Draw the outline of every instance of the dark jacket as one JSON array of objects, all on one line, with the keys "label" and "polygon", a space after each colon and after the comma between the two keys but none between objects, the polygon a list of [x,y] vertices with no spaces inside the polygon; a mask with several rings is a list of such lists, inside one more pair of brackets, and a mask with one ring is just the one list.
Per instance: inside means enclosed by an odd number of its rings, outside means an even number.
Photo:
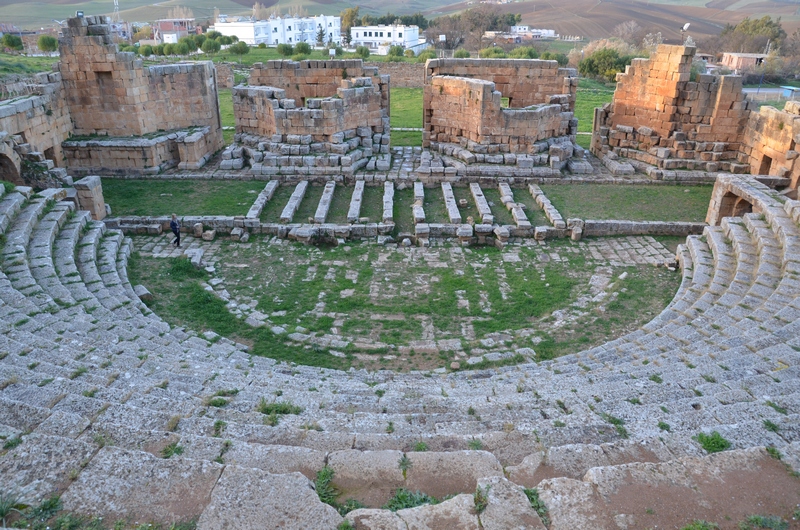
[{"label": "dark jacket", "polygon": [[173,219],[170,223],[170,229],[171,229],[173,233],[177,234],[180,230],[180,223],[177,219]]}]

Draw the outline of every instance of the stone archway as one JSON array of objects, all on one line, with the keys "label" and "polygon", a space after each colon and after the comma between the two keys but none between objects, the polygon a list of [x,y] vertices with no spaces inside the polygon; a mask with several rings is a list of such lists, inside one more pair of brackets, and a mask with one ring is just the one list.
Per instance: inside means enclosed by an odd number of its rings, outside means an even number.
[{"label": "stone archway", "polygon": [[0,143],[0,180],[4,180],[12,183],[16,185],[24,185],[21,176],[21,160],[18,154],[14,152],[10,145],[6,143]]}]

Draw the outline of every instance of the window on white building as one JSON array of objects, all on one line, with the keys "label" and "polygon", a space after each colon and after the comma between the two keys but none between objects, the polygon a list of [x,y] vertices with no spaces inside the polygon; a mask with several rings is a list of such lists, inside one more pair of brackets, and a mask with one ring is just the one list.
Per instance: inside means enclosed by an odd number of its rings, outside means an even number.
[{"label": "window on white building", "polygon": [[398,38],[402,38],[403,36],[402,32],[399,32],[398,34]]},{"label": "window on white building", "polygon": [[330,21],[328,24],[328,27],[332,27],[332,23]]},{"label": "window on white building", "polygon": [[380,35],[378,36],[382,37],[384,36],[384,32],[380,32]]},{"label": "window on white building", "polygon": [[292,30],[291,26],[288,26],[287,31],[292,31]]},{"label": "window on white building", "polygon": [[290,43],[292,42],[292,38],[290,36],[288,39],[289,44]]},{"label": "window on white building", "polygon": [[273,28],[273,33],[277,33],[278,32],[278,28],[276,27]]},{"label": "window on white building", "polygon": [[387,32],[387,37],[391,38],[392,36],[391,32]]}]

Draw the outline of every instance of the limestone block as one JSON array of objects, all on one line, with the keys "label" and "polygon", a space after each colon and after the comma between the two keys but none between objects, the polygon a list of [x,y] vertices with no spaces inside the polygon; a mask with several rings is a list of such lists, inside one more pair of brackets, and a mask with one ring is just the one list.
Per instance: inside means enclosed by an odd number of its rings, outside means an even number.
[{"label": "limestone block", "polygon": [[447,453],[429,452],[420,452],[408,453],[412,466],[407,472],[406,488],[423,491],[433,496],[438,497],[465,491],[474,491],[477,484],[478,479],[488,477],[499,477],[503,475],[502,467],[497,459],[493,454],[486,451],[456,451]]},{"label": "limestone block", "polygon": [[414,508],[400,510],[396,513],[410,529],[420,530],[424,529],[439,530],[457,529],[462,530],[480,530],[480,523],[474,509],[474,503],[472,494],[461,494],[440,504],[434,505],[425,505]]},{"label": "limestone block", "polygon": [[205,241],[213,241],[216,235],[216,231],[217,230],[213,229],[211,230],[207,230],[203,232],[201,238]]},{"label": "limestone block", "polygon": [[153,300],[153,296],[145,286],[138,284],[133,287],[135,293],[142,302],[148,302]]},{"label": "limestone block", "polygon": [[103,220],[106,216],[106,212],[102,189],[101,180],[99,176],[88,176],[75,182],[74,185],[77,195],[80,210],[87,210],[91,213],[93,220]]},{"label": "limestone block", "polygon": [[253,530],[267,528],[336,528],[342,519],[334,508],[320,501],[310,481],[299,473],[271,474],[261,470],[228,465],[215,488],[208,504],[199,519],[197,526],[198,530],[234,529],[241,530]]},{"label": "limestone block", "polygon": [[504,477],[493,477],[479,480],[477,486],[487,491],[488,504],[480,515],[481,525],[484,530],[525,530],[529,529],[542,530],[546,528],[536,513],[531,507],[530,502],[520,486],[512,483]]},{"label": "limestone block", "polygon": [[193,230],[193,236],[198,238],[202,236],[203,232],[203,224],[201,223],[195,223],[192,228]]}]

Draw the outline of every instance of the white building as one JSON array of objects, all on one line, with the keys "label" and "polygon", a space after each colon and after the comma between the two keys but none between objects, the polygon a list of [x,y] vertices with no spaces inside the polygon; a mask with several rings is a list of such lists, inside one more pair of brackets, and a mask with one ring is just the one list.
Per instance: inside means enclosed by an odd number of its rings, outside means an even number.
[{"label": "white building", "polygon": [[379,25],[375,26],[351,26],[351,46],[366,46],[380,55],[387,55],[390,47],[400,45],[406,50],[411,49],[417,54],[428,47],[426,39],[419,36],[419,28],[415,26],[393,25]]},{"label": "white building", "polygon": [[336,44],[341,44],[341,19],[337,16],[293,17],[289,16],[279,17],[272,17],[268,20],[254,20],[249,17],[229,17],[225,15],[221,15],[212,29],[226,36],[237,36],[239,40],[251,45],[257,45],[263,43],[273,46],[279,44],[295,44],[301,42],[305,42],[313,46],[317,43],[317,36],[321,28],[325,30],[325,44],[332,42]]}]

